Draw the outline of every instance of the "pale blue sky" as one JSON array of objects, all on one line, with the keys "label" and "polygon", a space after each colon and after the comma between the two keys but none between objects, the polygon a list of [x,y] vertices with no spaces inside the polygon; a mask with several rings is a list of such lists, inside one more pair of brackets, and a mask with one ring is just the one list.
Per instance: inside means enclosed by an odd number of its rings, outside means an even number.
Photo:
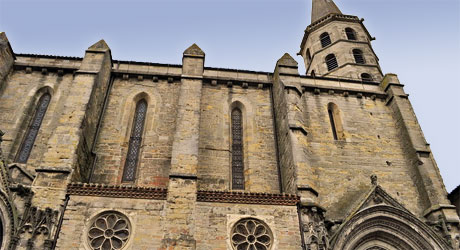
[{"label": "pale blue sky", "polygon": [[[301,66],[300,73],[304,72],[301,58],[296,56],[304,31],[310,20],[311,0],[152,0],[148,1],[132,0],[119,1],[99,0],[84,1],[64,0],[45,1],[41,0],[0,0],[0,31],[5,31],[15,52],[72,56],[83,56],[85,49],[100,39],[104,38],[111,48],[113,59],[180,64],[183,50],[195,42],[206,52],[206,66],[256,70],[272,72],[277,59],[287,52],[294,56]],[[460,111],[460,62],[460,0],[335,0],[343,13],[365,18],[365,24],[372,35],[378,39],[372,43],[385,73],[396,73],[405,87],[427,139],[433,151],[448,191],[460,184]]]}]

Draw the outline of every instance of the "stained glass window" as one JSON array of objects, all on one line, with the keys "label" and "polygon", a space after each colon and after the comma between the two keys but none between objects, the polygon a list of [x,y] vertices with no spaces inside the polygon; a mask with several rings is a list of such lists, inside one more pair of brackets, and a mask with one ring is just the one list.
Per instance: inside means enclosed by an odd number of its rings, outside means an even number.
[{"label": "stained glass window", "polygon": [[92,250],[116,250],[124,248],[131,235],[131,226],[127,217],[120,213],[113,211],[109,211],[101,214],[96,217],[87,233],[87,239]]},{"label": "stained glass window", "polygon": [[51,98],[51,95],[48,93],[44,93],[40,98],[37,104],[36,108],[35,113],[30,123],[26,133],[22,144],[16,158],[16,162],[21,163],[26,163],[29,157],[35,141],[37,135],[44,117]]},{"label": "stained glass window", "polygon": [[136,107],[135,114],[133,122],[131,134],[129,142],[128,151],[126,158],[124,170],[122,180],[125,181],[134,181],[138,162],[143,131],[147,108],[147,102],[143,99],[138,101]]},{"label": "stained glass window", "polygon": [[231,117],[232,125],[232,189],[244,189],[244,167],[243,142],[242,117],[242,113],[240,109],[236,108],[232,111]]},{"label": "stained glass window", "polygon": [[273,235],[269,227],[263,222],[259,220],[251,218],[246,218],[248,219],[243,219],[237,222],[234,226],[231,233],[231,241],[233,249],[240,250],[246,249],[253,250],[266,250],[271,249],[273,240]]}]

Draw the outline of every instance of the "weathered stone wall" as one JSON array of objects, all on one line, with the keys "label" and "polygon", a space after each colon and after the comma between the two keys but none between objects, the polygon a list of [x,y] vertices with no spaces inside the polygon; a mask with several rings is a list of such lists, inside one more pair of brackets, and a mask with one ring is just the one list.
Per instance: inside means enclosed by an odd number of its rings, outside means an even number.
[{"label": "weathered stone wall", "polygon": [[[376,174],[382,187],[412,212],[419,216],[424,212],[420,194],[415,184],[417,177],[404,150],[405,144],[390,110],[384,100],[378,98],[374,100],[366,95],[359,99],[356,94],[345,97],[340,93],[331,94],[324,92],[317,94],[306,92],[302,96],[306,106],[306,127],[309,132],[308,139],[308,146],[311,151],[311,163],[319,180],[320,204],[326,208],[328,218],[337,219],[343,218],[363,197],[370,189],[369,176]],[[329,103],[335,103],[339,109],[344,131],[345,140],[334,140],[327,108]]]},{"label": "weathered stone wall", "polygon": [[[47,142],[57,126],[59,116],[67,100],[72,82],[73,78],[72,74],[65,74],[61,76],[56,73],[51,73],[43,74],[35,70],[27,74],[25,70],[16,70],[10,74],[1,94],[0,110],[3,112],[0,118],[0,123],[5,134],[3,144],[4,154],[7,162],[14,162],[18,150],[24,138],[26,131],[35,112],[38,100],[47,90],[51,95],[51,99],[32,150],[27,163],[24,167],[33,174],[33,170],[38,167],[43,159],[43,155],[47,148]],[[30,60],[25,58],[25,62]]]},{"label": "weathered stone wall", "polygon": [[231,190],[231,163],[231,113],[234,108],[239,107],[243,114],[243,143],[245,187],[245,191],[258,192],[279,193],[279,185],[274,134],[272,106],[270,96],[270,89],[266,87],[261,89],[254,87],[244,88],[240,86],[227,87],[223,84],[212,85],[208,84],[203,86],[201,105],[200,135],[198,175],[199,179],[198,184],[199,189],[214,190]]},{"label": "weathered stone wall", "polygon": [[120,183],[127,153],[136,104],[140,99],[145,98],[148,104],[145,124],[136,180],[136,185],[166,187],[168,180],[169,169],[171,162],[171,150],[175,126],[179,88],[179,82],[170,83],[165,79],[161,79],[154,83],[151,78],[140,81],[136,78],[132,77],[128,79],[116,78],[111,89],[108,102],[103,119],[96,148],[97,160],[91,182],[110,184]]},{"label": "weathered stone wall", "polygon": [[201,219],[196,221],[196,230],[197,232],[195,236],[197,241],[196,249],[205,250],[223,250],[230,249],[231,228],[240,219],[249,217],[259,219],[267,224],[274,235],[275,240],[272,249],[300,249],[301,244],[300,237],[297,210],[296,206],[253,205],[249,205],[218,203],[198,202],[196,208],[196,216]]},{"label": "weathered stone wall", "polygon": [[57,244],[56,249],[90,249],[86,246],[89,244],[87,233],[95,218],[101,213],[108,211],[116,211],[123,214],[128,218],[131,225],[130,236],[125,249],[155,249],[159,246],[163,234],[162,227],[164,222],[162,221],[164,205],[165,201],[157,200],[140,199],[118,198],[79,196],[71,196],[67,206],[61,230]]}]

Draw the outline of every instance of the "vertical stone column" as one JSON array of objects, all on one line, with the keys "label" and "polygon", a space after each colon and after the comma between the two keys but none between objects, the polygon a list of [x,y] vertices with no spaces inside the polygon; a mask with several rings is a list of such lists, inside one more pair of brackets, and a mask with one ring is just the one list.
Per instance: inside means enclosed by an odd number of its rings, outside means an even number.
[{"label": "vertical stone column", "polygon": [[48,147],[40,167],[36,169],[37,174],[32,185],[33,196],[27,203],[18,230],[29,229],[23,233],[19,231],[16,236],[16,244],[19,249],[48,249],[52,248],[57,227],[56,227],[59,216],[62,212],[62,206],[65,200],[67,184],[72,180],[85,181],[85,169],[89,169],[89,152],[86,148],[91,148],[92,139],[95,135],[96,125],[102,106],[97,104],[103,100],[109,81],[111,70],[111,59],[110,50],[105,42],[102,40],[88,48],[82,62],[80,68],[76,73],[63,110],[58,119],[58,125],[47,143]]},{"label": "vertical stone column", "polygon": [[427,219],[433,222],[438,221],[449,224],[456,225],[445,233],[458,237],[458,227],[459,219],[454,206],[450,204],[440,173],[435,161],[428,143],[427,143],[407,95],[404,91],[403,86],[395,74],[386,74],[381,84],[382,89],[388,94],[387,105],[391,108],[401,134],[405,140],[404,150],[411,162],[414,171],[419,180],[416,184],[425,203],[426,207],[424,215]]},{"label": "vertical stone column", "polygon": [[165,233],[162,242],[162,249],[195,249],[196,245],[194,236],[195,232],[195,210],[197,190],[197,176],[198,154],[200,109],[202,85],[202,77],[204,69],[204,62],[205,54],[195,43],[184,51],[183,58],[182,78],[181,83],[175,134],[172,149],[172,155],[166,206],[166,214],[164,224]]},{"label": "vertical stone column", "polygon": [[283,57],[278,60],[274,75],[274,79],[273,94],[277,133],[283,192],[300,195],[300,201],[298,205],[299,226],[302,239],[302,249],[328,249],[328,237],[326,228],[324,222],[324,215],[325,209],[318,205],[318,194],[316,190],[317,182],[317,177],[311,169],[309,161],[307,138],[307,131],[305,127],[305,120],[304,113],[305,107],[302,98],[302,91],[298,69],[298,64],[287,52]]},{"label": "vertical stone column", "polygon": [[6,76],[8,75],[11,70],[14,63],[15,58],[14,53],[9,42],[5,32],[0,32],[0,93],[2,89],[3,88]]},{"label": "vertical stone column", "polygon": [[308,161],[307,138],[307,132],[305,126],[304,110],[305,108],[302,98],[302,92],[298,70],[298,64],[287,52],[283,57],[278,60],[274,75],[273,97],[277,131],[279,154],[281,169],[283,192],[294,194],[296,193],[312,202],[316,201],[317,193],[315,190],[316,184],[316,179],[315,175],[311,169]]}]

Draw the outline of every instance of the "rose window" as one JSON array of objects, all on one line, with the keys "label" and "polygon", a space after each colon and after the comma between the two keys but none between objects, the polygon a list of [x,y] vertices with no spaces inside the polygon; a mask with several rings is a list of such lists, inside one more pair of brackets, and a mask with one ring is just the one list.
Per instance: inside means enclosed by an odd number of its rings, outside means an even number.
[{"label": "rose window", "polygon": [[88,239],[91,249],[98,250],[105,250],[122,249],[126,244],[130,235],[130,225],[128,219],[123,215],[119,213],[111,211],[113,212],[108,212],[98,215],[92,224],[88,233]]},{"label": "rose window", "polygon": [[261,221],[253,218],[249,218],[247,219],[243,219],[236,223],[232,230],[231,242],[234,249],[239,250],[269,250],[272,244],[273,238],[271,231],[267,225]]}]

